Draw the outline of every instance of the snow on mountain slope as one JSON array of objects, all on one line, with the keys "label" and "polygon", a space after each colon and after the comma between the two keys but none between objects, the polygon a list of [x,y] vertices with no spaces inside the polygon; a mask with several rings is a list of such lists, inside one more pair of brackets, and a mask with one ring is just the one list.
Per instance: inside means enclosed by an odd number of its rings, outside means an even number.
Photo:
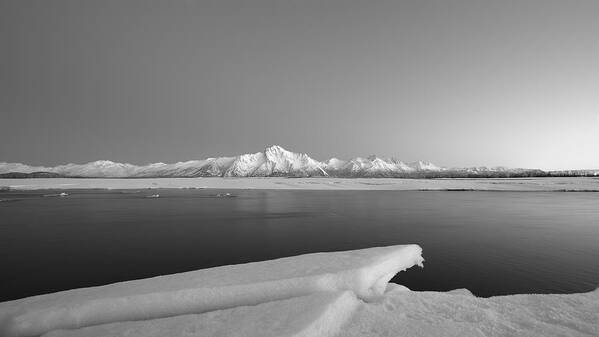
[{"label": "snow on mountain slope", "polygon": [[326,168],[332,175],[348,177],[389,177],[400,176],[420,171],[437,171],[442,170],[429,162],[418,162],[407,164],[395,159],[384,159],[372,155],[367,158],[357,157],[345,162],[337,159],[331,160],[327,163]]},{"label": "snow on mountain slope", "polygon": [[295,153],[286,150],[279,146],[275,145],[270,147],[265,150],[265,154],[268,161],[273,163],[272,174],[277,175],[285,174],[310,175],[328,175],[323,169],[324,164],[311,158],[306,154]]},{"label": "snow on mountain slope", "polygon": [[391,158],[386,161],[393,163],[395,165],[399,171],[406,172],[413,172],[415,169],[407,164],[401,161],[394,158]]},{"label": "snow on mountain slope", "polygon": [[301,154],[288,151],[279,146],[275,145],[266,148],[264,152],[242,155],[237,157],[229,168],[225,171],[224,176],[281,176],[285,175],[294,176],[310,176],[314,175],[321,176],[325,176],[328,174],[321,168],[326,165],[311,158],[305,154]]},{"label": "snow on mountain slope", "polygon": [[343,168],[344,171],[354,173],[358,173],[363,171],[371,167],[372,165],[371,161],[367,159],[361,157],[357,157],[348,161],[348,162]]},{"label": "snow on mountain slope", "polygon": [[140,167],[130,164],[117,163],[107,160],[101,160],[97,161],[84,164],[70,164],[62,165],[52,168],[50,172],[51,172],[67,176],[84,177],[128,177],[133,176]]},{"label": "snow on mountain slope", "polygon": [[7,173],[16,172],[21,173],[44,172],[48,172],[53,168],[38,166],[30,166],[25,164],[17,163],[12,163],[0,162],[0,174]]},{"label": "snow on mountain slope", "polygon": [[221,157],[219,158],[210,158],[208,165],[204,166],[202,172],[205,172],[204,177],[205,175],[212,176],[222,176],[224,171],[234,163],[236,157]]},{"label": "snow on mountain slope", "polygon": [[415,170],[401,162],[394,162],[390,160],[387,160],[376,157],[371,159],[371,167],[366,170],[367,176],[392,176],[398,173],[407,172],[411,172]]},{"label": "snow on mountain slope", "polygon": [[345,177],[349,178],[358,177],[437,178],[442,177],[475,177],[479,176],[490,177],[530,176],[547,174],[539,170],[509,169],[501,167],[493,168],[479,167],[450,169],[439,167],[429,162],[421,161],[407,163],[391,158],[386,159],[373,156],[366,158],[358,157],[345,161],[333,157],[325,162],[317,161],[306,154],[291,152],[277,145],[273,145],[260,152],[232,157],[219,157],[168,164],[157,163],[140,166],[103,160],[82,164],[67,164],[54,167],[30,166],[22,164],[0,162],[0,174],[15,173],[50,172],[66,177],[100,177],[104,178],[147,177],[257,177],[280,176],[298,177],[319,176]]},{"label": "snow on mountain slope", "polygon": [[251,154],[246,154],[239,156],[235,159],[230,167],[225,171],[224,176],[230,177],[233,176],[239,176],[243,177],[250,176],[268,176],[268,174],[271,170],[271,164],[267,162],[266,155],[262,152]]},{"label": "snow on mountain slope", "polygon": [[418,161],[416,162],[412,162],[408,164],[407,165],[407,166],[412,168],[417,171],[438,171],[442,170],[441,168],[435,165],[430,162],[424,161]]},{"label": "snow on mountain slope", "polygon": [[332,171],[339,170],[347,164],[347,161],[336,158],[330,158],[325,164],[325,169],[328,171]]},{"label": "snow on mountain slope", "polygon": [[190,177],[213,176],[222,176],[221,172],[233,162],[234,157],[223,157],[219,158],[210,158],[203,160],[195,160],[170,164],[152,164],[138,168],[133,177]]}]

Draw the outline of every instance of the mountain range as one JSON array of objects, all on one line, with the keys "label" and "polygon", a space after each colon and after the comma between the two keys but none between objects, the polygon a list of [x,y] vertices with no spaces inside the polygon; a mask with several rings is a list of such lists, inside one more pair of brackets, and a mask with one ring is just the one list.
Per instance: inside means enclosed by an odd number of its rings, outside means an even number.
[{"label": "mountain range", "polygon": [[[220,157],[167,164],[162,162],[145,165],[136,165],[102,160],[81,164],[66,164],[53,167],[31,166],[19,163],[0,162],[0,178],[55,177],[110,178],[188,177],[312,177],[317,176],[328,177],[385,177],[408,178],[445,178],[468,177],[520,177],[553,175],[564,171],[546,172],[542,170],[498,167],[444,168],[425,161],[410,162],[406,163],[393,158],[380,158],[372,155],[366,158],[359,157],[348,160],[332,158],[325,162],[317,161],[306,154],[291,152],[277,145],[273,145],[260,152],[229,157]],[[598,175],[599,171],[568,171],[566,175]]]}]

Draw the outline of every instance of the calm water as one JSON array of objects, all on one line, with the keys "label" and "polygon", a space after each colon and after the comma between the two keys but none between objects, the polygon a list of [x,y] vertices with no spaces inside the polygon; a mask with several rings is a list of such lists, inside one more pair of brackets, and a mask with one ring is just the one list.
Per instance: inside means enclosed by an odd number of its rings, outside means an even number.
[{"label": "calm water", "polygon": [[[78,287],[90,286],[228,264],[248,262],[312,252],[354,249],[374,246],[413,243],[420,244],[424,249],[425,269],[413,268],[398,275],[394,281],[416,290],[447,290],[466,287],[480,296],[522,293],[566,293],[590,291],[599,286],[599,193],[517,192],[333,191],[244,190],[240,191],[192,190],[125,191],[75,190],[67,197],[42,197],[56,191],[0,192],[0,235],[0,301]],[[238,197],[218,198],[215,194],[233,192]],[[162,197],[155,199],[144,197],[157,192]]]}]

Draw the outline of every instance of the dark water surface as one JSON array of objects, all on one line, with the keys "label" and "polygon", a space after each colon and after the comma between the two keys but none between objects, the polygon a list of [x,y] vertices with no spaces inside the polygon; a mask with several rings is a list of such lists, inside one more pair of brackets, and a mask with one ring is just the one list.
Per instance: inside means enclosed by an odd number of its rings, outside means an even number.
[{"label": "dark water surface", "polygon": [[[394,281],[415,290],[447,290],[466,287],[479,296],[525,293],[568,293],[591,291],[599,286],[599,193],[521,192],[335,191],[247,190],[147,190],[139,191],[73,190],[68,197],[42,196],[60,191],[0,192],[0,301],[62,290],[230,264],[262,260],[313,252],[355,249],[375,246],[416,243],[424,247],[425,269],[413,268],[396,276]],[[232,192],[236,197],[216,197],[217,193]],[[159,192],[160,198],[145,198]]]}]

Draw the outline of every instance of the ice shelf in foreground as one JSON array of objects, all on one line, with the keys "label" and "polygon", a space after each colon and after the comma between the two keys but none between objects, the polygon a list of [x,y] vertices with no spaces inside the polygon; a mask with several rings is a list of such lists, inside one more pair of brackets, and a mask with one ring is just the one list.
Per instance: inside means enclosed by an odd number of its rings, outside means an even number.
[{"label": "ice shelf in foreground", "polygon": [[189,314],[172,317],[143,321],[111,323],[72,330],[57,330],[47,333],[43,337],[174,337],[197,336],[241,337],[246,336],[275,337],[322,337],[335,336],[341,332],[341,328],[348,320],[361,302],[355,296],[350,290],[343,292],[325,292],[283,300],[264,303],[254,306],[245,306],[229,309],[214,311],[201,314]]},{"label": "ice shelf in foreground", "polygon": [[0,303],[0,336],[37,336],[56,329],[69,329],[114,322],[150,319],[211,311],[286,299],[312,294],[316,292],[350,290],[358,297],[367,301],[382,295],[389,281],[397,272],[422,263],[421,248],[417,245],[400,245],[342,252],[318,253],[259,262],[219,267],[146,279],[118,283],[97,287],[77,289]]}]

